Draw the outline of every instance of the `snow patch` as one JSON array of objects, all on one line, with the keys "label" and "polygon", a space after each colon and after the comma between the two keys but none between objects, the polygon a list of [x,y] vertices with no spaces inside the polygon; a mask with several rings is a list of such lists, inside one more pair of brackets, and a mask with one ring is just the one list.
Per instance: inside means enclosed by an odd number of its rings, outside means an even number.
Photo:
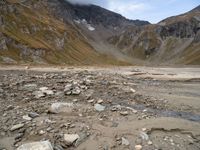
[{"label": "snow patch", "polygon": [[96,29],[90,24],[85,20],[87,19],[81,19],[83,20],[78,19],[73,21],[75,22],[75,23],[84,25],[88,30],[93,31]]}]

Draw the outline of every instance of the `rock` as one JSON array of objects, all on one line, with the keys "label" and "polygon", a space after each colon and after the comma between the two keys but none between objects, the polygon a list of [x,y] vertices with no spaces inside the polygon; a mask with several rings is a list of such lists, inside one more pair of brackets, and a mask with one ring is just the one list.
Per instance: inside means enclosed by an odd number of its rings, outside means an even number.
[{"label": "rock", "polygon": [[130,91],[134,93],[137,91],[131,88]]},{"label": "rock", "polygon": [[41,91],[36,91],[32,94],[36,96],[34,97],[38,99],[46,96],[45,95],[42,91]]},{"label": "rock", "polygon": [[38,116],[40,115],[35,112],[30,112],[28,115],[29,117],[33,118],[40,117]]},{"label": "rock", "polygon": [[130,145],[129,141],[125,138],[123,137],[121,138],[122,142],[122,145],[126,145],[126,146]]},{"label": "rock", "polygon": [[124,111],[120,112],[121,115],[126,116],[129,114],[128,111]]},{"label": "rock", "polygon": [[1,87],[0,89],[0,93],[3,93],[4,91]]},{"label": "rock", "polygon": [[65,150],[61,147],[63,146],[57,145],[55,145],[54,148],[54,150]]},{"label": "rock", "polygon": [[102,98],[101,100],[100,98],[97,102],[98,104],[102,104],[103,102]]},{"label": "rock", "polygon": [[72,144],[77,140],[80,138],[78,134],[64,134],[64,141],[68,143],[67,144],[71,145]]},{"label": "rock", "polygon": [[140,145],[135,145],[135,150],[142,150],[142,146]]},{"label": "rock", "polygon": [[18,124],[13,126],[12,126],[10,130],[10,131],[14,131],[19,129],[25,126],[23,125],[25,124]]},{"label": "rock", "polygon": [[86,140],[86,139],[89,135],[87,133],[83,132],[78,135],[80,135],[78,139],[76,141],[75,146],[77,146],[81,144],[82,142]]},{"label": "rock", "polygon": [[27,115],[23,116],[24,121],[25,120],[30,121],[33,119]]},{"label": "rock", "polygon": [[152,141],[148,141],[148,145],[152,145],[153,144]]},{"label": "rock", "polygon": [[39,135],[41,135],[45,134],[45,131],[44,130],[40,130],[39,133]]},{"label": "rock", "polygon": [[95,107],[95,110],[100,112],[105,110],[105,106],[104,106],[100,104],[95,104],[94,109]]},{"label": "rock", "polygon": [[54,113],[62,113],[60,112],[71,113],[73,111],[73,107],[74,107],[73,103],[53,103],[49,109],[49,112]]},{"label": "rock", "polygon": [[94,99],[90,99],[92,100],[88,100],[88,103],[93,103],[94,101]]},{"label": "rock", "polygon": [[82,91],[78,88],[76,88],[72,90],[72,95],[79,95],[81,92]]},{"label": "rock", "polygon": [[41,87],[39,90],[45,94],[48,95],[53,95],[55,93],[51,90],[48,90],[48,87]]},{"label": "rock", "polygon": [[38,89],[41,91],[49,90],[48,89],[48,87],[42,87]]},{"label": "rock", "polygon": [[66,93],[72,90],[73,89],[73,85],[71,84],[67,84],[65,87],[64,92]]},{"label": "rock", "polygon": [[148,140],[149,138],[149,137],[146,133],[141,131],[140,133],[140,137],[144,140]]},{"label": "rock", "polygon": [[26,84],[25,86],[24,84],[24,89],[30,91],[35,90],[37,88],[37,84]]},{"label": "rock", "polygon": [[43,141],[41,142],[37,142],[29,143],[22,145],[21,146],[16,149],[18,150],[53,150],[53,148],[50,142],[48,141]]}]

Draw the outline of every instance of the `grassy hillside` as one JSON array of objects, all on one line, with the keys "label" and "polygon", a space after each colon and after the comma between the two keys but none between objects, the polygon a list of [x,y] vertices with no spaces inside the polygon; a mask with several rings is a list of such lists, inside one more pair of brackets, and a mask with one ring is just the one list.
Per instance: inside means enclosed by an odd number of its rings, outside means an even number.
[{"label": "grassy hillside", "polygon": [[44,64],[71,64],[75,65],[98,64],[119,64],[124,63],[118,61],[111,57],[102,55],[97,53],[94,49],[81,34],[73,25],[64,23],[61,19],[54,17],[49,10],[48,7],[44,1],[34,0],[36,1],[30,1],[27,3],[23,3],[19,1],[15,0],[7,0],[5,4],[2,4],[0,11],[2,18],[3,22],[0,27],[0,32],[1,36],[0,41],[0,61],[6,63],[21,63]]}]

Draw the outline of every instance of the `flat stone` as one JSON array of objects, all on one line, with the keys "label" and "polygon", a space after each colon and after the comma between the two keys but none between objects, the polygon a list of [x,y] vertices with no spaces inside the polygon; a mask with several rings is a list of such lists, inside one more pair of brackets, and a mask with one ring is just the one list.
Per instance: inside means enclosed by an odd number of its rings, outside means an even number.
[{"label": "flat stone", "polygon": [[38,142],[28,143],[24,144],[17,148],[17,150],[53,150],[53,148],[50,142],[48,141],[41,141],[43,142]]},{"label": "flat stone", "polygon": [[129,114],[128,111],[121,111],[120,114],[124,116],[127,116]]},{"label": "flat stone", "polygon": [[67,113],[71,113],[73,111],[73,107],[74,107],[73,103],[53,103],[49,109],[49,112],[54,113],[60,113],[64,112]]},{"label": "flat stone", "polygon": [[122,145],[126,145],[127,146],[131,144],[129,142],[126,138],[122,137],[122,138]]},{"label": "flat stone", "polygon": [[23,116],[24,121],[25,120],[30,121],[33,119],[27,115]]},{"label": "flat stone", "polygon": [[18,124],[13,126],[12,126],[10,130],[10,131],[14,131],[19,129],[25,126],[23,125],[25,124]]},{"label": "flat stone", "polygon": [[95,104],[94,106],[95,110],[100,112],[105,110],[105,106],[104,106],[100,104]]},{"label": "flat stone", "polygon": [[72,144],[77,140],[80,138],[78,134],[64,134],[64,138],[65,142],[69,143],[67,144]]},{"label": "flat stone", "polygon": [[30,90],[35,90],[37,88],[37,84],[26,84],[25,86],[24,84],[24,89],[28,90],[32,91]]}]

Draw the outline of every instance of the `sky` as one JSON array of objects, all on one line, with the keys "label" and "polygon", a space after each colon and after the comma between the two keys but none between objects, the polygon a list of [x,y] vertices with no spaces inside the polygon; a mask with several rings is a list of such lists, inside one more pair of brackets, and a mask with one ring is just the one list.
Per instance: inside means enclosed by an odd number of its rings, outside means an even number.
[{"label": "sky", "polygon": [[192,9],[199,5],[200,5],[200,0],[67,0],[74,3],[85,4],[94,4],[118,13],[124,16],[129,19],[135,19],[146,20],[152,23],[157,23],[162,20],[168,17],[181,14],[191,10]]}]

